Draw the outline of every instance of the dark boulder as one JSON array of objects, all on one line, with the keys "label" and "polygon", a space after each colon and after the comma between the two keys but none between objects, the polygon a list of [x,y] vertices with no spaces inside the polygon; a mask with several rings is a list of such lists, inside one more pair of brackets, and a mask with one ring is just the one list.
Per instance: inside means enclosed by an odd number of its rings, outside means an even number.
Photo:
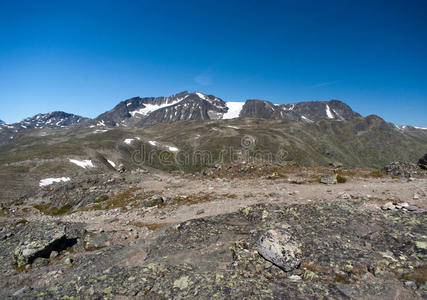
[{"label": "dark boulder", "polygon": [[419,159],[418,163],[419,167],[425,170],[427,170],[427,154],[424,155],[424,156]]}]

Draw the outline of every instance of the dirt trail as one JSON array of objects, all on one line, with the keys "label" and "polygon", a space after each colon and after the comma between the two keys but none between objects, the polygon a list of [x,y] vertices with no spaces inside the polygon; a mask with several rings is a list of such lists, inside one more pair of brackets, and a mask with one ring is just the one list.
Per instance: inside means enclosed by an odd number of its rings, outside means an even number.
[{"label": "dirt trail", "polygon": [[[148,230],[134,224],[168,224],[186,221],[191,219],[234,212],[244,207],[258,203],[272,202],[279,203],[303,203],[334,200],[342,198],[343,202],[353,199],[363,199],[367,209],[380,209],[381,204],[387,201],[404,202],[418,206],[421,211],[425,209],[427,202],[427,179],[399,180],[388,178],[354,178],[343,184],[326,185],[318,183],[292,184],[286,179],[279,178],[274,180],[264,179],[224,179],[184,178],[176,177],[165,174],[155,174],[150,180],[142,181],[136,186],[142,191],[151,192],[170,199],[181,197],[203,196],[205,200],[198,203],[179,205],[168,205],[164,207],[136,208],[125,210],[118,208],[107,210],[85,211],[79,211],[63,216],[47,216],[40,213],[26,215],[27,221],[35,221],[60,220],[66,222],[79,222],[86,223],[89,231],[126,232],[133,230],[133,235],[148,234]],[[352,199],[346,199],[344,194],[350,195]]]}]

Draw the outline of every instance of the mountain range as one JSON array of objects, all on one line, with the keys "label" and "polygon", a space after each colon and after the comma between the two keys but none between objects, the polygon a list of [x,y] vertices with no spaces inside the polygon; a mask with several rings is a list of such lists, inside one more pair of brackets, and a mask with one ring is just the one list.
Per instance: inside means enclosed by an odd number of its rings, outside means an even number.
[{"label": "mountain range", "polygon": [[215,96],[198,92],[190,93],[186,91],[167,97],[135,97],[123,101],[110,110],[93,119],[58,111],[44,114],[38,114],[33,117],[27,118],[20,122],[12,124],[0,124],[1,129],[15,132],[27,129],[84,127],[111,127],[142,126],[160,123],[188,120],[213,120],[239,118],[261,118],[277,120],[289,120],[303,122],[315,122],[323,119],[346,120],[361,116],[344,103],[339,100],[303,102],[288,104],[274,104],[268,101],[252,99],[242,102],[226,102]]},{"label": "mountain range", "polygon": [[[114,108],[92,119],[63,112],[40,114],[17,123],[0,125],[0,197],[13,199],[38,188],[39,180],[46,178],[78,177],[83,174],[91,175],[117,171],[122,165],[126,170],[135,171],[141,166],[167,170],[199,171],[213,165],[211,161],[222,160],[226,163],[232,162],[236,156],[245,161],[243,148],[250,145],[248,154],[255,157],[266,154],[268,160],[285,155],[285,162],[294,163],[304,166],[324,166],[338,161],[347,167],[381,168],[393,161],[406,161],[416,163],[427,151],[427,129],[408,126],[399,126],[387,122],[375,115],[363,117],[339,100],[303,102],[288,104],[275,104],[269,101],[252,99],[244,102],[226,102],[216,96],[199,93],[182,92],[168,97],[131,98],[118,103]],[[165,151],[177,155],[188,155],[183,164],[179,161],[164,162],[158,158]],[[142,152],[151,154],[141,165],[133,155]],[[199,154],[209,154],[209,161],[199,158]],[[80,166],[73,166],[72,161],[77,161]]]}]

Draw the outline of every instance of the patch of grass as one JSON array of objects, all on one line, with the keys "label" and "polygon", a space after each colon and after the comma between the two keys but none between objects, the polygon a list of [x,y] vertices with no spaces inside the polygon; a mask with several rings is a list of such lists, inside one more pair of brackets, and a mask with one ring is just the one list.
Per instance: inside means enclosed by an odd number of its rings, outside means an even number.
[{"label": "patch of grass", "polygon": [[195,195],[193,195],[185,196],[187,197],[178,196],[174,198],[173,197],[174,202],[178,204],[179,205],[192,205],[204,202],[207,202],[212,201],[217,199],[211,195],[213,194],[211,193],[207,194],[203,193]]},{"label": "patch of grass", "polygon": [[72,206],[68,204],[61,207],[60,208],[56,207],[51,207],[51,203],[46,203],[48,204],[40,204],[32,206],[41,212],[46,215],[55,216],[65,215],[66,214],[71,210]]},{"label": "patch of grass", "polygon": [[98,203],[103,202],[109,199],[110,198],[106,195],[102,195],[104,196],[101,196],[97,199],[94,201],[94,203]]},{"label": "patch of grass", "polygon": [[354,176],[356,175],[356,171],[352,170],[345,170],[339,169],[335,172],[339,175],[344,176]]},{"label": "patch of grass", "polygon": [[347,178],[343,176],[339,175],[337,175],[337,183],[345,183],[347,180]]},{"label": "patch of grass", "polygon": [[371,171],[368,175],[368,176],[376,178],[379,178],[384,177],[384,173],[383,175],[379,170],[375,170]]},{"label": "patch of grass", "polygon": [[275,167],[270,170],[268,171],[271,173],[277,173],[278,171],[278,167]]},{"label": "patch of grass", "polygon": [[5,215],[9,213],[9,209],[5,207],[0,207],[0,215]]},{"label": "patch of grass", "polygon": [[233,199],[237,198],[237,195],[235,194],[224,194],[223,196],[227,198],[229,198]]},{"label": "patch of grass", "polygon": [[142,199],[145,196],[140,193],[136,192],[141,189],[137,187],[132,187],[127,190],[114,194],[110,196],[104,195],[95,200],[94,203],[82,209],[84,211],[97,210],[101,210],[105,209],[105,210],[117,208],[124,208],[129,205],[129,203]]},{"label": "patch of grass", "polygon": [[29,223],[27,220],[23,219],[21,220],[20,220],[14,224],[14,228],[15,228],[20,225],[25,225]]}]

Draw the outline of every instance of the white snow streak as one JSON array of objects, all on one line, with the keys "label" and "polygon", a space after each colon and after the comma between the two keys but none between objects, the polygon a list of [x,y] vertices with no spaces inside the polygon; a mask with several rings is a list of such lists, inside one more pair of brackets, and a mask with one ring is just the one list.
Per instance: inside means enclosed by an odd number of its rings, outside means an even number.
[{"label": "white snow streak", "polygon": [[314,122],[313,121],[302,115],[302,119],[306,121],[312,123],[310,122]]},{"label": "white snow streak", "polygon": [[333,119],[334,117],[331,111],[329,106],[326,104],[326,112],[327,116],[329,119]]},{"label": "white snow streak", "polygon": [[46,186],[52,184],[56,182],[65,182],[70,181],[70,178],[68,177],[62,177],[60,178],[48,178],[40,180],[39,186],[42,187],[42,186]]},{"label": "white snow streak", "polygon": [[81,167],[84,168],[90,167],[94,167],[92,161],[90,160],[85,160],[81,161],[72,159],[69,159],[70,162],[76,164],[76,165]]},{"label": "white snow streak", "polygon": [[196,96],[199,96],[201,99],[209,101],[208,100],[208,99],[205,95],[198,92],[194,93],[198,95]]},{"label": "white snow streak", "polygon": [[178,152],[179,150],[178,148],[171,146],[166,146],[161,144],[161,143],[154,141],[148,141],[149,144],[153,146],[165,148],[169,150],[171,152]]},{"label": "white snow streak", "polygon": [[166,103],[158,105],[154,104],[144,104],[145,107],[143,108],[128,112],[133,116],[131,117],[135,117],[135,115],[139,114],[144,116],[149,114],[156,110],[174,105],[180,102],[189,96],[187,95],[174,101],[170,103]]}]

